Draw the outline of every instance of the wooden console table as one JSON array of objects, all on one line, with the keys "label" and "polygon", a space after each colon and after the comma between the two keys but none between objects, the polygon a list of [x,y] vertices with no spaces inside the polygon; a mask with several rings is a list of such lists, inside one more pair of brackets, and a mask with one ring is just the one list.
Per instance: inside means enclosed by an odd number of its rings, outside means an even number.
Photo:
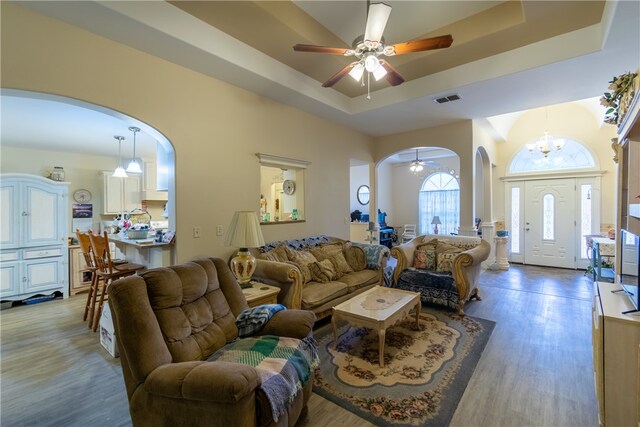
[{"label": "wooden console table", "polygon": [[622,312],[633,309],[631,302],[616,283],[594,282],[594,288],[592,334],[596,396],[599,404],[599,420],[601,426],[633,426],[640,425],[640,314],[622,314]]}]

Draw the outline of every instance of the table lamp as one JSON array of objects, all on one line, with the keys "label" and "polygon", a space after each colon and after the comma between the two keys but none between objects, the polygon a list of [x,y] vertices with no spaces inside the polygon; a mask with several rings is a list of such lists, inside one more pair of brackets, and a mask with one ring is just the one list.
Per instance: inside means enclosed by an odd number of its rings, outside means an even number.
[{"label": "table lamp", "polygon": [[255,269],[256,261],[247,248],[263,246],[265,244],[256,213],[253,211],[236,211],[225,236],[225,245],[239,247],[239,251],[235,257],[231,259],[230,267],[236,278],[241,288],[251,287],[250,281]]},{"label": "table lamp", "polygon": [[442,223],[441,222],[439,216],[435,215],[437,216],[434,216],[431,222],[432,225],[434,225],[434,234],[438,234],[439,230],[438,229],[438,225]]}]

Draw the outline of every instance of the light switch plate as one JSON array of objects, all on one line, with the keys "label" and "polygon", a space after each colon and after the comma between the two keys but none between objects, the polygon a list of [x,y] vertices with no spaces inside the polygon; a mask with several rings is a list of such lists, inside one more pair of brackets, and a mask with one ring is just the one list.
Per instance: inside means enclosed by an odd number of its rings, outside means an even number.
[{"label": "light switch plate", "polygon": [[194,226],[193,229],[193,237],[196,238],[200,238],[201,236],[201,227],[199,226]]},{"label": "light switch plate", "polygon": [[216,228],[216,235],[218,236],[222,236],[223,234],[223,226],[221,225],[217,225]]}]

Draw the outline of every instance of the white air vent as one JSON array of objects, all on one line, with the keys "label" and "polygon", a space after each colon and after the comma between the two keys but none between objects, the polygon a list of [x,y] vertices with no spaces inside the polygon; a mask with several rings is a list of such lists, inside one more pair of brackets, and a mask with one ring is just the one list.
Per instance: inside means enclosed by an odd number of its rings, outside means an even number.
[{"label": "white air vent", "polygon": [[433,99],[435,103],[441,104],[449,102],[456,101],[461,99],[461,96],[457,94],[453,94],[447,96]]}]

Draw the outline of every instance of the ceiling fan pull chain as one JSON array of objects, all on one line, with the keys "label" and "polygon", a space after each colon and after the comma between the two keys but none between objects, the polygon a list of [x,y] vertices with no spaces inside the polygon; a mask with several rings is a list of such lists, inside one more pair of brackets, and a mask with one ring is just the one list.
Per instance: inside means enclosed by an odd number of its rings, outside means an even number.
[{"label": "ceiling fan pull chain", "polygon": [[370,94],[370,74],[372,73],[367,72],[367,99],[369,100],[371,99]]}]

